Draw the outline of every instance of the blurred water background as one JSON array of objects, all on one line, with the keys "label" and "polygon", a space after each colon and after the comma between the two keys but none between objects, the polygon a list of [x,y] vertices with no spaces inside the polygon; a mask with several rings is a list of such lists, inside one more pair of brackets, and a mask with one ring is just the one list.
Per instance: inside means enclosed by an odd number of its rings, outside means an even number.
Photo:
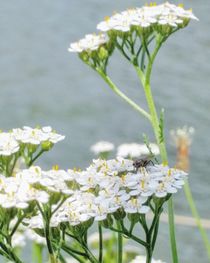
[{"label": "blurred water background", "polygon": [[[80,38],[85,34],[95,32],[96,24],[114,11],[121,11],[126,8],[143,5],[144,1],[136,0],[40,0],[14,0],[6,1],[0,0],[0,109],[0,129],[5,130],[26,125],[50,125],[61,133],[66,135],[66,140],[58,145],[39,162],[44,168],[49,168],[54,164],[67,168],[76,166],[85,167],[90,162],[92,155],[89,151],[90,145],[101,139],[111,141],[118,145],[124,142],[142,141],[142,133],[148,134],[153,139],[151,128],[146,121],[114,95],[102,80],[75,56],[67,52],[68,44]],[[187,8],[192,7],[196,15],[200,18],[200,23],[192,22],[188,28],[180,31],[170,38],[157,57],[153,74],[153,88],[158,108],[164,107],[166,114],[166,134],[169,140],[169,130],[186,124],[195,127],[196,132],[191,151],[191,170],[189,178],[193,193],[199,210],[202,217],[209,218],[210,212],[210,173],[209,169],[210,157],[210,62],[210,5],[209,0],[187,0],[183,2]],[[178,247],[182,263],[208,263],[207,258],[198,232],[195,228],[177,226]],[[127,94],[131,94],[135,101],[146,107],[143,94],[134,71],[116,52],[111,62],[110,72],[114,79]],[[167,225],[162,224],[160,230],[160,236],[155,256],[170,263],[170,255]],[[190,212],[183,193],[179,193],[175,198],[175,206],[177,213],[189,216]],[[175,150],[169,142],[168,147],[171,165],[175,164]]]}]

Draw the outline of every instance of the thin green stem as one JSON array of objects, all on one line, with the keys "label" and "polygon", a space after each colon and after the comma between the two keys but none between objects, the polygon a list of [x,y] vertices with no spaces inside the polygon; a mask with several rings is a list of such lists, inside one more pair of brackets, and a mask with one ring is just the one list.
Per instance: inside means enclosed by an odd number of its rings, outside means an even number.
[{"label": "thin green stem", "polygon": [[[117,257],[117,263],[122,263],[123,261],[123,238],[122,233],[119,232],[118,235],[118,242]],[[121,225],[119,221],[117,221],[117,226],[118,230],[121,230]]]},{"label": "thin green stem", "polygon": [[173,201],[172,196],[168,201],[168,219],[169,223],[170,239],[171,247],[173,259],[173,263],[177,263],[179,262],[178,257],[176,242],[175,231],[175,226],[174,222],[175,222],[174,218],[174,214]]},{"label": "thin green stem", "polygon": [[100,70],[97,70],[97,71],[99,74],[105,81],[115,93],[121,97],[124,100],[132,107],[150,121],[151,121],[151,117],[150,116],[145,110],[140,107],[132,100],[128,97],[120,90],[118,88],[106,74]]},{"label": "thin green stem", "polygon": [[42,149],[33,159],[31,159],[28,165],[28,167],[32,166],[35,161],[46,151]]},{"label": "thin green stem", "polygon": [[24,214],[18,218],[18,220],[12,230],[10,234],[11,239],[12,237],[21,223],[25,217],[25,214]]},{"label": "thin green stem", "polygon": [[86,261],[81,258],[74,253],[70,250],[65,247],[62,247],[63,250],[70,255],[79,262],[81,263],[85,263]]},{"label": "thin green stem", "polygon": [[123,230],[119,230],[112,227],[109,227],[109,229],[117,233],[120,233],[128,238],[129,238],[133,240],[145,247],[147,246],[147,243],[142,240],[134,235],[129,233],[129,232],[128,230],[124,228]]},{"label": "thin green stem", "polygon": [[149,110],[150,110],[151,122],[153,129],[155,134],[156,140],[160,148],[161,156],[163,162],[166,162],[167,160],[167,154],[164,142],[160,142],[159,138],[160,132],[159,121],[157,113],[156,108],[153,97],[150,84],[148,79],[147,81],[143,75],[142,77],[142,71],[138,66],[134,65],[135,69],[144,89],[147,102]]},{"label": "thin green stem", "polygon": [[195,204],[193,198],[191,191],[190,186],[188,182],[189,181],[185,181],[184,189],[186,197],[190,207],[192,214],[195,219],[197,226],[199,230],[205,246],[208,255],[209,261],[210,259],[210,243],[208,237],[204,228],[202,224],[201,219],[198,212]]},{"label": "thin green stem", "polygon": [[99,239],[99,263],[102,263],[103,261],[103,230],[101,225],[99,221],[98,225]]},{"label": "thin green stem", "polygon": [[42,216],[42,218],[44,222],[44,228],[45,236],[47,247],[49,253],[49,257],[50,263],[58,263],[58,259],[57,261],[54,251],[53,246],[51,242],[52,236],[50,225],[50,221],[51,217],[50,215],[47,216],[43,210],[38,202],[37,201],[37,206]]}]

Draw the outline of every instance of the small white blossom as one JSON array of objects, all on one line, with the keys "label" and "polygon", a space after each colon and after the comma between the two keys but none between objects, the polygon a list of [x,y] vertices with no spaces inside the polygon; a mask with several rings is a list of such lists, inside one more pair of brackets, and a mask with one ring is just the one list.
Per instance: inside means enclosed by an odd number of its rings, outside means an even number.
[{"label": "small white blossom", "polygon": [[88,51],[89,52],[97,50],[100,46],[104,45],[107,41],[107,37],[103,34],[98,35],[94,34],[88,34],[82,39],[77,42],[73,43],[70,44],[70,48],[67,50],[70,52],[75,52],[80,53],[84,51]]},{"label": "small white blossom", "polygon": [[11,133],[7,133],[3,132],[4,133],[0,133],[0,155],[7,156],[9,156],[19,151],[19,145],[17,141],[15,139]]},{"label": "small white blossom", "polygon": [[161,25],[169,25],[173,27],[177,27],[178,25],[183,23],[183,20],[180,18],[174,15],[171,15],[171,14],[167,16],[160,16],[158,24],[159,23]]},{"label": "small white blossom", "polygon": [[114,150],[114,144],[111,143],[106,141],[100,141],[95,144],[90,147],[91,151],[95,154],[98,155],[102,153],[105,153],[110,152]]},{"label": "small white blossom", "polygon": [[144,214],[148,212],[151,209],[147,206],[143,204],[147,201],[147,198],[139,196],[137,197],[131,197],[131,198],[126,204],[125,202],[124,209],[126,213],[137,213]]}]

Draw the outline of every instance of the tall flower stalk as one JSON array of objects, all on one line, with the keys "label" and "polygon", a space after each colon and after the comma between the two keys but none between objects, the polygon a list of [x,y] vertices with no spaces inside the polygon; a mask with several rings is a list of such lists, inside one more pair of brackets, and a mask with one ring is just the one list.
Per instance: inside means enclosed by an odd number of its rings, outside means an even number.
[{"label": "tall flower stalk", "polygon": [[[151,75],[154,62],[160,48],[170,35],[182,28],[186,27],[191,19],[197,19],[190,10],[184,10],[182,6],[177,6],[167,3],[158,6],[152,5],[128,10],[121,13],[118,13],[98,24],[97,28],[101,31],[107,33],[107,35],[102,34],[98,35],[88,35],[83,39],[76,43],[70,44],[69,52],[78,52],[81,59],[92,68],[101,76],[114,92],[148,120],[151,123],[155,137],[160,149],[161,158],[163,163],[168,163],[164,134],[164,120],[163,109],[159,117],[155,104],[151,88]],[[134,66],[143,88],[148,106],[149,112],[148,112],[138,105],[120,90],[113,82],[107,74],[107,67],[109,59],[115,48],[119,50],[122,55]],[[179,263],[176,245],[174,217],[173,202],[172,197],[168,201],[168,213],[170,236],[173,263]],[[152,252],[147,249],[147,262],[151,262],[151,256]],[[147,234],[148,242],[150,237]]]}]

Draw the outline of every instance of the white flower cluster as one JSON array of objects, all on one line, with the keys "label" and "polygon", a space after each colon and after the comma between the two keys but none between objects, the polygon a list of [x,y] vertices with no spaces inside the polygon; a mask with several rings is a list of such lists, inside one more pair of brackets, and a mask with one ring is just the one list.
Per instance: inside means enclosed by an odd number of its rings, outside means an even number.
[{"label": "white flower cluster", "polygon": [[66,137],[65,136],[58,134],[49,126],[44,127],[40,128],[32,128],[25,126],[24,125],[23,129],[17,128],[19,129],[14,129],[12,130],[12,134],[17,141],[21,143],[28,144],[38,145],[44,142],[50,142],[54,144],[64,139]]},{"label": "white flower cluster", "polygon": [[0,177],[0,206],[4,208],[19,208],[24,209],[28,207],[30,202],[35,201],[37,201],[41,203],[47,203],[49,199],[49,195],[44,191],[34,188],[25,180],[17,174],[17,177],[6,177],[2,175]]},{"label": "white flower cluster", "polygon": [[[130,143],[126,143],[120,145],[117,150],[117,156],[123,157],[126,158],[126,157],[133,158],[138,158],[143,156],[147,156],[150,155],[150,152],[146,144]],[[150,143],[149,146],[151,151],[153,155],[159,155],[160,152],[159,149],[158,145],[153,143]]]},{"label": "white flower cluster", "polygon": [[39,145],[43,143],[44,142],[49,142],[53,144],[54,144],[64,139],[66,137],[59,134],[52,130],[52,128],[48,126],[49,127],[37,128],[23,127],[23,129],[17,128],[19,129],[14,129],[10,132],[7,133],[5,132],[0,133],[0,156],[9,156],[19,151],[20,147],[20,144],[26,144]]},{"label": "white flower cluster", "polygon": [[[130,262],[131,263],[146,263],[146,257],[144,256],[137,256],[135,259]],[[152,259],[151,263],[166,263],[161,260],[158,260]]]},{"label": "white flower cluster", "polygon": [[[73,226],[77,225],[92,219],[96,221],[101,221],[106,219],[108,215],[116,212],[121,209],[130,214],[135,213],[143,214],[148,212],[149,208],[146,204],[148,197],[153,196],[157,198],[163,198],[170,194],[176,193],[177,189],[181,188],[186,177],[186,173],[176,169],[173,169],[163,165],[153,165],[141,168],[137,170],[133,165],[133,161],[121,158],[106,161],[99,159],[94,161],[85,171],[68,170],[67,172],[63,171],[56,171],[42,172],[40,168],[36,167],[23,171],[20,178],[28,178],[28,182],[42,185],[50,196],[55,191],[70,195],[58,209],[56,209],[57,204],[53,205],[53,210],[56,210],[52,217],[51,222],[51,227],[56,227],[63,222],[67,222]],[[26,221],[30,228],[43,228],[43,222],[40,213]],[[42,197],[39,194],[37,201]],[[36,175],[30,171],[35,170]],[[28,195],[30,196],[30,190]]]},{"label": "white flower cluster", "polygon": [[166,2],[166,3],[158,5],[145,6],[141,8],[137,8],[128,10],[123,12],[114,14],[112,17],[104,19],[106,21],[101,22],[97,25],[97,29],[101,31],[106,32],[111,30],[115,30],[123,32],[127,32],[130,31],[132,26],[138,26],[142,28],[147,28],[154,25],[167,25],[172,27],[176,27],[180,25],[183,25],[185,20],[193,19],[198,20],[194,15],[191,10],[184,10],[183,7],[172,4]]},{"label": "white flower cluster", "polygon": [[114,150],[114,144],[110,143],[112,142],[104,141],[100,141],[95,144],[90,147],[91,151],[95,154],[98,155],[102,153],[105,153],[110,152]]},{"label": "white flower cluster", "polygon": [[71,43],[69,48],[68,51],[71,52],[75,52],[80,53],[84,51],[90,52],[98,49],[99,47],[107,42],[107,38],[106,35],[102,34],[97,35],[95,34],[88,34],[82,39],[77,42],[73,43]]}]

